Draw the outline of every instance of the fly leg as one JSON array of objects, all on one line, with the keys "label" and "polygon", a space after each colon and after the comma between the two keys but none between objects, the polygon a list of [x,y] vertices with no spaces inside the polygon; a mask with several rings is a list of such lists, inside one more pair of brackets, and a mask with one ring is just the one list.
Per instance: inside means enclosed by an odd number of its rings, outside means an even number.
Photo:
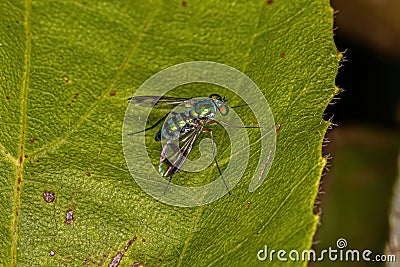
[{"label": "fly leg", "polygon": [[220,175],[227,190],[229,194],[230,196],[231,194],[231,193],[228,187],[221,171],[216,158],[215,148],[215,144],[213,136],[212,130],[208,128],[203,128],[202,132],[206,132],[210,133],[210,137],[212,142],[212,146],[213,158]]},{"label": "fly leg", "polygon": [[[163,163],[166,159],[166,151],[169,144],[167,141],[167,144],[165,144],[161,153],[160,161],[159,166],[159,173],[163,176],[164,169],[163,171],[162,166]],[[163,195],[165,195],[167,191],[172,180],[173,175],[171,175],[169,179],[168,183],[163,193]]]},{"label": "fly leg", "polygon": [[163,195],[165,195],[168,189],[172,179],[172,176],[170,176],[170,178],[166,187],[163,193]]},{"label": "fly leg", "polygon": [[231,128],[262,128],[259,126],[240,126],[232,125],[226,122],[222,121],[213,120],[207,123],[210,124],[216,124],[216,123],[222,126],[224,125]]}]

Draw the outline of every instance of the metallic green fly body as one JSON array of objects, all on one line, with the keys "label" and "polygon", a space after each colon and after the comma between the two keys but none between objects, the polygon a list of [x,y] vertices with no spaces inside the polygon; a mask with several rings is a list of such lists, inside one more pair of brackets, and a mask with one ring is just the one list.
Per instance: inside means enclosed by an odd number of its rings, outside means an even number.
[{"label": "metallic green fly body", "polygon": [[[156,141],[166,140],[166,144],[163,147],[161,154],[159,166],[159,173],[164,177],[169,177],[169,181],[164,193],[165,194],[171,181],[173,176],[179,171],[189,155],[195,142],[203,131],[210,134],[212,145],[213,158],[220,175],[229,194],[231,194],[222,174],[216,158],[215,149],[215,144],[212,130],[205,127],[208,124],[222,124],[231,126],[225,123],[214,119],[218,112],[223,116],[229,115],[229,107],[225,104],[226,99],[217,94],[212,94],[209,98],[205,99],[164,97],[156,96],[141,96],[130,98],[132,104],[166,107],[172,107],[183,103],[188,108],[183,112],[179,113],[171,112],[167,114],[153,125],[141,131],[136,132],[129,134],[131,135],[146,131],[154,128],[163,121],[170,115],[170,117],[162,126],[158,131],[155,136]],[[167,158],[166,153],[167,149],[173,150],[173,154]],[[243,128],[259,128],[254,126],[246,126]],[[178,141],[178,147],[174,141]],[[231,108],[240,107],[236,106]]]},{"label": "metallic green fly body", "polygon": [[203,99],[198,101],[194,103],[192,108],[189,109],[182,113],[177,113],[164,123],[162,127],[157,133],[155,137],[155,141],[160,141],[162,138],[167,139],[171,139],[176,140],[183,133],[185,133],[198,123],[202,121],[206,123],[212,120],[215,116],[218,110],[222,116],[226,116],[228,114],[229,110],[228,106],[224,103],[224,99],[223,99],[218,95],[211,95],[209,99]]}]

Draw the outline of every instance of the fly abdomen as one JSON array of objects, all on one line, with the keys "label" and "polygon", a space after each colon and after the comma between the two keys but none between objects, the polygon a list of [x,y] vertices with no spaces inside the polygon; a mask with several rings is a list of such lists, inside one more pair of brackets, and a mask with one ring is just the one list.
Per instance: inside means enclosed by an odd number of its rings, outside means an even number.
[{"label": "fly abdomen", "polygon": [[168,119],[156,135],[155,138],[156,141],[160,141],[161,139],[174,140],[178,139],[181,133],[184,133],[186,130],[192,123],[194,121],[200,117],[214,115],[215,113],[215,107],[206,101],[202,102],[197,104],[191,109],[181,113],[176,113]]},{"label": "fly abdomen", "polygon": [[168,140],[173,139],[173,140],[179,138],[179,136],[182,131],[187,125],[187,119],[188,117],[186,113],[181,113],[173,116],[163,125],[159,132],[159,133],[156,134],[155,139],[156,141],[160,141],[162,137],[163,138]]}]

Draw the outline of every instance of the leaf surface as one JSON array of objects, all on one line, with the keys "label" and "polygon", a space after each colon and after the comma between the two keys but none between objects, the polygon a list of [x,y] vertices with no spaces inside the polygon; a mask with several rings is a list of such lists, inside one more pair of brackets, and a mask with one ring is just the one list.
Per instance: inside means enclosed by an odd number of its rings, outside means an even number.
[{"label": "leaf surface", "polygon": [[[322,120],[322,113],[335,93],[334,81],[339,59],[332,37],[333,12],[328,1],[193,1],[28,1],[4,1],[0,5],[0,96],[1,105],[0,158],[0,220],[0,265],[11,266],[107,266],[119,252],[124,253],[119,266],[131,266],[136,262],[149,266],[266,266],[257,257],[257,252],[266,245],[272,249],[309,249],[318,219],[312,212],[325,159],[321,157],[322,138],[329,124]],[[258,162],[256,145],[252,150],[255,156],[250,156],[249,170],[232,192],[214,203],[196,208],[179,208],[162,204],[146,194],[136,183],[127,169],[122,149],[121,130],[128,99],[145,80],[160,70],[175,64],[198,60],[213,61],[229,65],[245,73],[259,86],[268,101],[280,130],[278,137],[276,156],[266,182],[252,194],[247,191],[252,175],[251,170]],[[49,203],[44,202],[43,193],[52,191],[56,199]],[[198,96],[209,96],[206,88],[189,92]],[[251,121],[252,115],[244,109],[240,114],[244,121]],[[220,151],[219,158],[225,165],[229,160],[229,155]],[[160,150],[151,151],[150,155],[157,163]],[[206,170],[193,179],[211,178]],[[275,266],[287,264],[279,261],[267,262]],[[232,104],[241,104],[233,96]],[[215,174],[215,168],[210,167],[209,173]],[[258,137],[249,134],[250,141]]]}]

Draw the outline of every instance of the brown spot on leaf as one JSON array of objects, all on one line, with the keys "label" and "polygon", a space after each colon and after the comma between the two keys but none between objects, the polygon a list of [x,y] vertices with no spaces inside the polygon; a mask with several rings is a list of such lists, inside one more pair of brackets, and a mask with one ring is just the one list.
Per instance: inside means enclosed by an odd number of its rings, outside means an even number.
[{"label": "brown spot on leaf", "polygon": [[102,266],[109,255],[107,254],[103,254],[103,258],[101,260],[98,264],[98,266]]},{"label": "brown spot on leaf", "polygon": [[73,99],[76,100],[77,99],[79,94],[77,93],[75,93]]},{"label": "brown spot on leaf", "polygon": [[276,127],[276,134],[278,134],[281,128],[281,124],[278,124]]},{"label": "brown spot on leaf", "polygon": [[[112,259],[109,265],[109,267],[115,267],[119,266],[119,265],[121,261],[124,256],[124,252],[126,252],[132,245],[133,244],[137,241],[137,237],[135,236],[134,238],[128,241],[124,248],[123,252],[119,251],[118,252]],[[104,259],[109,255],[104,254],[103,257],[103,263],[104,261]],[[97,265],[100,266],[103,264],[102,262],[101,262]],[[137,266],[139,266],[138,264]]]},{"label": "brown spot on leaf", "polygon": [[271,5],[273,2],[273,0],[267,0],[266,4],[267,2],[267,5]]},{"label": "brown spot on leaf", "polygon": [[28,140],[32,143],[34,143],[38,141],[40,139],[36,138],[31,138]]},{"label": "brown spot on leaf", "polygon": [[144,238],[142,238],[142,242],[145,243],[146,241],[146,239]]},{"label": "brown spot on leaf", "polygon": [[68,78],[64,78],[64,82],[68,84],[70,83],[70,80]]},{"label": "brown spot on leaf", "polygon": [[7,95],[6,98],[8,101],[11,97]]},{"label": "brown spot on leaf", "polygon": [[115,96],[116,94],[115,90],[114,92],[113,90],[111,93],[110,91],[110,96]]},{"label": "brown spot on leaf", "polygon": [[246,209],[247,211],[250,207],[251,202],[249,200],[246,204]]},{"label": "brown spot on leaf", "polygon": [[182,7],[187,7],[187,2],[186,1],[182,1],[181,4]]},{"label": "brown spot on leaf", "polygon": [[89,171],[84,174],[88,177],[92,176],[91,175],[91,173]]},{"label": "brown spot on leaf", "polygon": [[281,58],[284,58],[286,55],[283,51],[280,55]]},{"label": "brown spot on leaf", "polygon": [[125,253],[130,247],[130,245],[131,247],[134,242],[136,242],[137,238],[137,237],[135,237],[131,240],[129,240],[124,248]]},{"label": "brown spot on leaf", "polygon": [[54,201],[55,199],[55,193],[52,191],[46,191],[42,193],[44,201],[47,203],[50,203]]},{"label": "brown spot on leaf", "polygon": [[113,258],[109,265],[109,267],[115,267],[119,266],[120,263],[124,255],[122,252],[118,252]]},{"label": "brown spot on leaf", "polygon": [[73,206],[67,210],[65,217],[65,225],[66,223],[69,227],[70,226],[74,219],[74,206]]}]

